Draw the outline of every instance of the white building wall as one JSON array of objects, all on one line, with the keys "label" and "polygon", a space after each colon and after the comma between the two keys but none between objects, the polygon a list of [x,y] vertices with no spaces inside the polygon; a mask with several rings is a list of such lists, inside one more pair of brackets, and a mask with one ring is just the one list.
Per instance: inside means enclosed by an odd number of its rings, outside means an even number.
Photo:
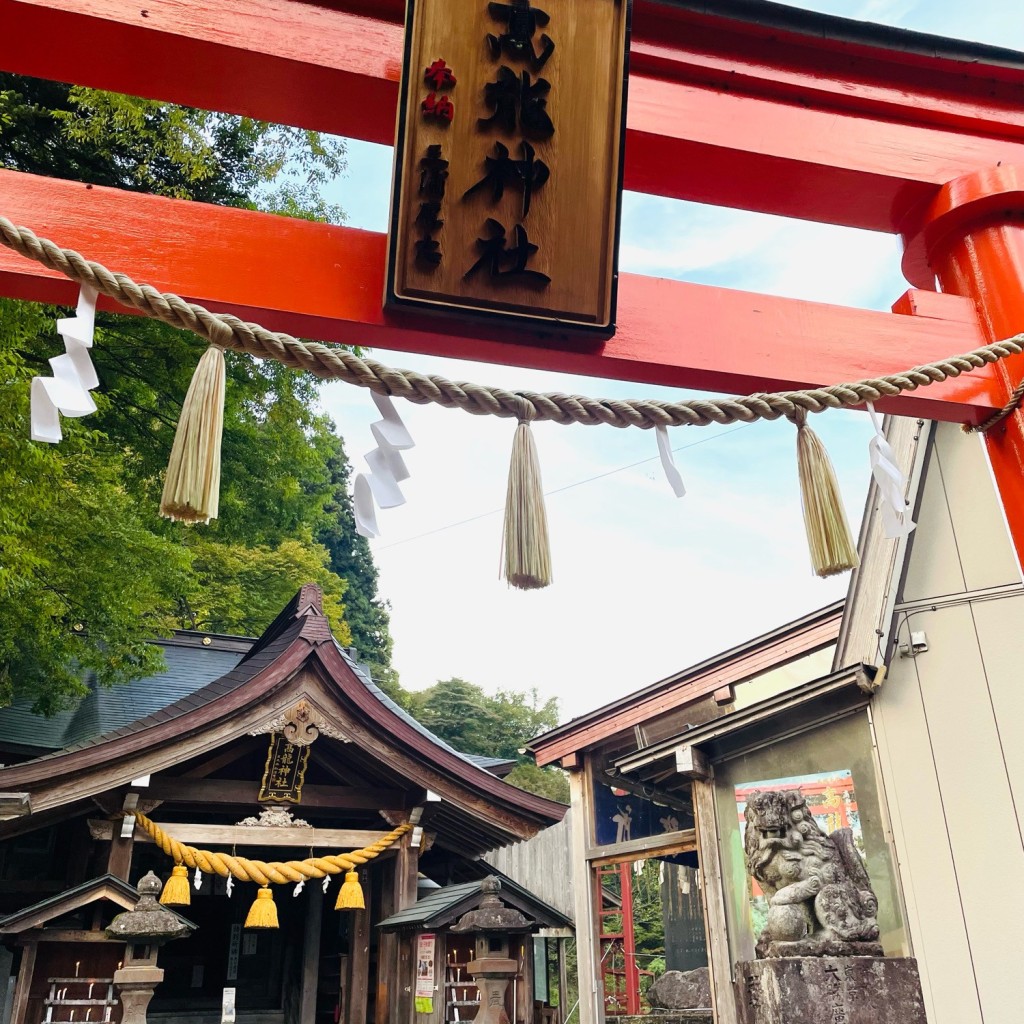
[{"label": "white building wall", "polygon": [[[918,958],[930,1024],[1019,1024],[1024,1018],[1020,963],[1024,936],[1024,587],[980,440],[947,423],[936,427],[932,446],[924,452],[917,520],[904,563],[899,546],[870,537],[864,565],[851,591],[850,624],[841,641],[837,662],[878,661],[870,647],[895,639],[888,675],[871,708],[914,956]],[[911,631],[926,633],[928,650],[912,658],[897,653]],[[902,450],[911,457],[918,445],[904,422]],[[875,637],[876,624],[888,636]]]}]

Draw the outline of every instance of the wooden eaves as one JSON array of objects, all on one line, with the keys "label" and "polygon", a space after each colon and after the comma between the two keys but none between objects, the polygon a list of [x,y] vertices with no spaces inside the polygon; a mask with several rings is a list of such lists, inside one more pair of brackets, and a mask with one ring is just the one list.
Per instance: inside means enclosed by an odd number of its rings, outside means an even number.
[{"label": "wooden eaves", "polygon": [[596,746],[615,735],[716,693],[759,674],[784,665],[837,642],[845,602],[839,601],[824,608],[762,635],[579,717],[532,740],[528,747],[539,765],[551,764]]}]

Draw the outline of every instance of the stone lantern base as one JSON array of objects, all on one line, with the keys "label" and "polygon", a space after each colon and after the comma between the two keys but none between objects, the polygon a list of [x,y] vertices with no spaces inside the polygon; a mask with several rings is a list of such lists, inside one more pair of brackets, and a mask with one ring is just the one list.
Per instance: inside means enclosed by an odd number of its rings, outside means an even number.
[{"label": "stone lantern base", "polygon": [[148,1006],[154,994],[155,987],[163,980],[164,970],[153,966],[127,966],[115,972],[113,980],[118,989],[118,993],[122,1007],[122,1024],[146,1024]]}]

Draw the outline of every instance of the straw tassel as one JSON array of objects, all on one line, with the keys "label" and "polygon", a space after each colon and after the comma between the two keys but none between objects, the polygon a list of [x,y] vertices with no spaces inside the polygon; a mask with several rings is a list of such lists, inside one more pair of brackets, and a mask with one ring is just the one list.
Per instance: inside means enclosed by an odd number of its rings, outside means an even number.
[{"label": "straw tassel", "polygon": [[273,893],[269,887],[265,886],[260,888],[244,922],[244,929],[277,929],[279,926],[277,908],[273,898]]},{"label": "straw tassel", "polygon": [[551,561],[547,520],[539,460],[528,416],[521,415],[514,439],[510,463],[502,544],[503,548],[502,575],[512,587],[525,590],[547,587],[552,581]]},{"label": "straw tassel", "polygon": [[803,514],[813,568],[818,577],[827,577],[853,569],[860,563],[849,527],[832,463],[820,439],[806,423],[806,410],[798,409],[790,418],[797,427],[797,450]]},{"label": "straw tassel", "polygon": [[175,906],[190,906],[190,891],[186,866],[177,863],[172,869],[171,875],[165,883],[159,901],[162,905]]},{"label": "straw tassel", "polygon": [[346,873],[345,880],[339,891],[335,906],[335,910],[350,909],[364,909],[365,905],[363,893],[358,880],[358,874],[354,869]]},{"label": "straw tassel", "polygon": [[159,512],[164,517],[191,523],[206,523],[218,516],[219,504],[221,449],[225,394],[225,363],[223,351],[212,344],[201,357],[189,387],[179,420],[171,452]]}]

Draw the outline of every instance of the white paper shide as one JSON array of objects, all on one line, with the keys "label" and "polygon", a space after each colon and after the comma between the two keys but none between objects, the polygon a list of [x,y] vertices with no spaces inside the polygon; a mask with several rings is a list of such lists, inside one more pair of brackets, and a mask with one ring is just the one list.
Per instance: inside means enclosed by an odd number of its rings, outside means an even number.
[{"label": "white paper shide", "polygon": [[89,355],[93,342],[97,291],[82,285],[75,316],[57,320],[57,329],[65,344],[65,354],[48,359],[53,371],[53,377],[36,377],[31,381],[30,426],[32,440],[57,444],[62,438],[60,416],[81,417],[96,411],[95,402],[89,392],[98,386],[99,381]]},{"label": "white paper shide", "polygon": [[390,397],[372,393],[372,398],[383,419],[371,424],[371,432],[377,444],[376,448],[366,454],[365,459],[370,471],[356,476],[353,485],[353,510],[357,531],[360,535],[371,538],[381,535],[376,518],[376,508],[385,509],[402,505],[406,501],[399,485],[401,481],[408,479],[410,475],[400,452],[414,447],[414,443]]},{"label": "white paper shide", "polygon": [[872,474],[878,488],[883,529],[886,537],[892,539],[906,536],[917,527],[910,519],[906,506],[905,497],[907,482],[905,474],[899,469],[894,451],[883,433],[880,419],[872,402],[866,404],[875,432],[869,442],[869,455]]}]

